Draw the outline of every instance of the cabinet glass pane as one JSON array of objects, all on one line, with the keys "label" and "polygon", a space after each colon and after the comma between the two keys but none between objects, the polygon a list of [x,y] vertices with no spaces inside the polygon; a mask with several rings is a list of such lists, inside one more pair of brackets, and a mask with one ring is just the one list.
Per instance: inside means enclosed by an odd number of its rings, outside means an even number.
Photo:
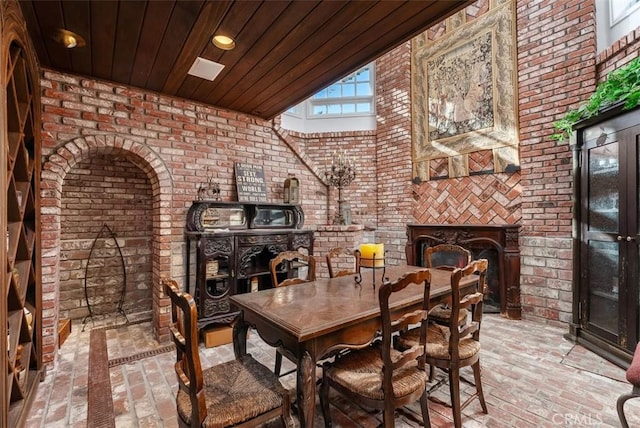
[{"label": "cabinet glass pane", "polygon": [[293,209],[283,208],[256,207],[256,215],[253,222],[255,227],[290,227],[294,225],[294,214]]},{"label": "cabinet glass pane", "polygon": [[246,221],[243,207],[211,207],[202,211],[200,218],[200,221],[204,230],[214,230],[220,228],[235,227],[244,225]]},{"label": "cabinet glass pane", "polygon": [[589,306],[589,319],[591,324],[617,335],[619,313],[618,308],[619,294],[618,289],[619,267],[619,244],[615,242],[608,242],[590,241],[588,252]]},{"label": "cabinet glass pane", "polygon": [[613,143],[590,149],[588,155],[588,202],[589,231],[595,231],[617,233],[619,229],[619,168],[618,143]]}]

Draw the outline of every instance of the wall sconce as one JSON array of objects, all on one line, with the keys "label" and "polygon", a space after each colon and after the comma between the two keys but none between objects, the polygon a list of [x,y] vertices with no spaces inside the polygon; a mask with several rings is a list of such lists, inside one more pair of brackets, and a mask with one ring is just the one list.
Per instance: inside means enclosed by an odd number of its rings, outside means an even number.
[{"label": "wall sconce", "polygon": [[299,181],[293,174],[289,174],[288,178],[284,181],[284,203],[293,204],[295,205],[300,204],[301,201],[299,185]]}]

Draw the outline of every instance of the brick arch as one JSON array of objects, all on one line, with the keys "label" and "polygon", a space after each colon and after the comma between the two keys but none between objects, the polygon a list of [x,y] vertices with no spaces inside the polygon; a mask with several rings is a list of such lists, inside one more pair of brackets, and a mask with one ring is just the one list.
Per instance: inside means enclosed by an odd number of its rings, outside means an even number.
[{"label": "brick arch", "polygon": [[170,224],[160,221],[170,215],[173,183],[168,169],[158,154],[145,145],[122,137],[110,135],[80,137],[66,143],[60,147],[45,160],[41,174],[41,196],[40,205],[42,229],[41,234],[42,274],[43,324],[43,363],[48,364],[54,361],[58,341],[57,332],[58,313],[57,309],[59,302],[61,228],[60,222],[62,186],[66,175],[76,164],[97,154],[111,154],[125,157],[144,172],[151,183],[153,199],[153,219],[152,304],[154,335],[161,341],[168,337],[169,313],[168,301],[159,286],[161,276],[170,276],[170,251],[171,235]]}]

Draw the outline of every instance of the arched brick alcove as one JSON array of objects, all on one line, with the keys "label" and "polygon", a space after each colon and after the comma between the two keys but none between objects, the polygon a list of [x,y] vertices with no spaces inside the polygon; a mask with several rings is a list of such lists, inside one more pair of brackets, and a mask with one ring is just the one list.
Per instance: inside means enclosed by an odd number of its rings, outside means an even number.
[{"label": "arched brick alcove", "polygon": [[66,174],[78,163],[96,155],[112,155],[125,158],[143,171],[148,178],[152,188],[152,224],[153,236],[152,253],[152,305],[154,334],[158,340],[163,341],[168,338],[169,312],[168,301],[159,287],[159,277],[170,275],[170,252],[171,230],[169,221],[173,183],[169,172],[162,159],[147,146],[125,138],[111,135],[98,135],[77,138],[64,144],[46,159],[42,167],[41,180],[42,257],[43,343],[43,363],[48,364],[53,363],[58,343],[58,336],[57,332],[60,276],[61,204],[62,188]]}]

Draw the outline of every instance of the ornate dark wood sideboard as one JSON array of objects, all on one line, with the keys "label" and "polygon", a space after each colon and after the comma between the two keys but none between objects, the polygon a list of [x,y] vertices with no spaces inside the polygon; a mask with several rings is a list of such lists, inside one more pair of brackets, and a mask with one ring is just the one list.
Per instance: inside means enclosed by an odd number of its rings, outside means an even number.
[{"label": "ornate dark wood sideboard", "polygon": [[[194,201],[187,215],[186,235],[187,243],[187,290],[193,295],[198,307],[199,318],[198,322],[199,328],[215,324],[226,325],[234,321],[238,312],[229,301],[229,296],[272,287],[268,261],[281,251],[303,249],[313,255],[314,231],[302,229],[304,217],[301,207],[297,205],[208,201]],[[191,283],[190,271],[192,252],[195,252],[196,262],[195,283]],[[283,276],[290,276],[293,272],[282,272]]]},{"label": "ornate dark wood sideboard", "polygon": [[474,259],[485,258],[489,260],[489,269],[487,277],[487,284],[488,288],[485,298],[485,309],[491,311],[492,306],[495,312],[499,312],[504,316],[511,319],[521,319],[520,278],[519,225],[480,225],[416,224],[407,224],[407,234],[406,255],[408,264],[412,265],[425,266],[424,251],[427,247],[443,243],[456,244],[471,250]]}]

